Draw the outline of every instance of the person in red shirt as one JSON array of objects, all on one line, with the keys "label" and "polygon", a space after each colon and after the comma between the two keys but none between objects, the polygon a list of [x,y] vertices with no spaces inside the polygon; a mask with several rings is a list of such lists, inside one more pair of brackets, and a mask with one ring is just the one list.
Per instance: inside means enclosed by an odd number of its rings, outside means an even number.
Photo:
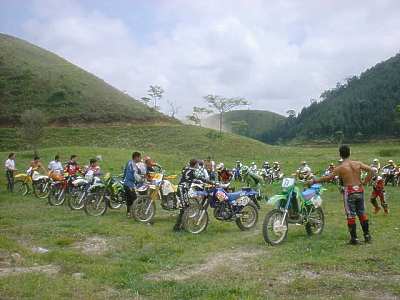
[{"label": "person in red shirt", "polygon": [[[382,177],[378,175],[378,171],[377,168],[373,167],[372,169],[374,176],[372,179],[373,181],[373,190],[370,199],[371,202],[374,207],[374,213],[376,214],[383,208],[386,215],[388,214],[388,205],[386,201],[386,196],[384,188],[385,186],[385,181]],[[379,206],[377,200],[378,196],[380,200],[381,206],[382,207]]]},{"label": "person in red shirt", "polygon": [[77,162],[77,155],[71,155],[70,161],[68,161],[64,168],[64,172],[68,174],[70,176],[76,176],[77,173],[81,173],[81,170],[79,165]]},{"label": "person in red shirt", "polygon": [[217,166],[218,180],[223,183],[226,183],[230,182],[233,176],[233,175],[230,171],[226,169],[223,163],[219,163]]}]

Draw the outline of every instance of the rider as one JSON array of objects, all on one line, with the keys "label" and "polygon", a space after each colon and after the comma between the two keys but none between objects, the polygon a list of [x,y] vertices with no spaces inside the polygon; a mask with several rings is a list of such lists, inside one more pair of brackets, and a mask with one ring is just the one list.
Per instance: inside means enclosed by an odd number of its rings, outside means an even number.
[{"label": "rider", "polygon": [[219,163],[217,166],[218,177],[218,181],[219,181],[225,184],[231,181],[232,177],[232,173],[228,170],[225,167],[223,163]]},{"label": "rider", "polygon": [[215,161],[212,160],[210,156],[204,161],[205,170],[206,169],[210,177],[210,180],[216,180],[216,166]]},{"label": "rider", "polygon": [[371,166],[371,168],[374,167],[378,170],[378,172],[380,171],[381,167],[379,160],[380,159],[374,158],[376,159],[373,159]]},{"label": "rider", "polygon": [[[340,156],[344,161],[334,169],[332,174],[328,176],[325,176],[317,180],[315,178],[310,181],[311,184],[330,181],[336,176],[338,176],[343,180],[344,188],[344,202],[347,218],[347,222],[350,235],[350,244],[355,245],[359,243],[357,238],[356,227],[356,216],[358,216],[364,235],[365,242],[371,242],[371,237],[369,231],[369,225],[364,203],[364,185],[369,182],[372,176],[370,166],[358,161],[353,161],[349,159],[350,155],[350,147],[346,145],[342,145],[339,149]],[[361,182],[361,171],[365,171],[369,173],[363,182]]]},{"label": "rider", "polygon": [[101,173],[100,166],[98,166],[98,162],[96,158],[91,158],[89,162],[89,166],[85,167],[84,173],[85,175],[88,174],[95,176],[100,176]]},{"label": "rider", "polygon": [[45,168],[44,168],[39,156],[35,156],[33,160],[30,164],[30,168],[29,168],[33,174],[33,171],[38,171],[39,169],[44,172],[42,173],[45,174],[47,173]]},{"label": "rider", "polygon": [[53,179],[53,180],[60,181],[63,179],[63,172],[64,170],[61,162],[60,161],[60,156],[57,154],[54,159],[54,160],[49,163],[48,167],[49,173],[49,177]]},{"label": "rider", "polygon": [[381,209],[382,208],[378,205],[377,198],[379,197],[381,204],[381,205],[384,210],[386,216],[388,213],[388,205],[386,201],[386,194],[384,189],[385,185],[384,179],[380,176],[379,177],[378,169],[374,167],[371,167],[373,175],[372,179],[373,183],[373,190],[370,199],[371,202],[374,207],[374,213],[377,214]]},{"label": "rider", "polygon": [[77,173],[81,173],[81,170],[79,164],[77,163],[77,159],[78,159],[77,155],[71,155],[70,159],[64,167],[64,172],[68,174],[70,176],[76,176]]},{"label": "rider", "polygon": [[133,152],[132,156],[132,160],[128,161],[125,167],[123,177],[123,183],[125,191],[126,198],[127,214],[128,218],[130,215],[130,209],[133,203],[137,198],[135,189],[137,184],[142,181],[142,177],[139,174],[139,170],[136,164],[141,161],[141,154],[138,152]]},{"label": "rider", "polygon": [[237,160],[236,163],[234,175],[235,180],[242,180],[241,175],[241,170],[243,166],[240,160]]},{"label": "rider", "polygon": [[271,167],[268,161],[265,161],[263,164],[263,169],[267,172],[269,172],[271,168]]},{"label": "rider", "polygon": [[305,180],[311,179],[312,175],[312,171],[310,167],[308,165],[306,161],[302,161],[302,162],[299,168],[296,172],[299,179],[302,180],[304,179]]},{"label": "rider", "polygon": [[210,178],[209,174],[205,168],[204,165],[204,161],[200,160],[198,161],[197,176],[197,177],[208,181]]},{"label": "rider", "polygon": [[257,172],[257,166],[255,162],[252,162],[250,168],[251,171],[255,173]]},{"label": "rider", "polygon": [[198,159],[191,159],[186,167],[184,167],[182,171],[180,180],[178,184],[178,189],[177,194],[180,200],[181,198],[179,210],[180,209],[176,222],[173,228],[174,231],[179,231],[183,229],[182,219],[185,207],[187,206],[186,196],[185,196],[188,190],[190,185],[194,180],[198,179],[199,172],[198,171]]},{"label": "rider", "polygon": [[388,163],[381,169],[387,169],[389,170],[389,174],[386,175],[385,181],[385,185],[386,185],[391,181],[389,180],[394,180],[393,178],[395,175],[397,168],[397,166],[395,165],[393,160],[388,160]]},{"label": "rider", "polygon": [[148,156],[145,156],[143,159],[144,163],[146,167],[146,176],[149,180],[151,176],[149,175],[152,173],[161,173],[162,171],[162,167],[152,159]]}]

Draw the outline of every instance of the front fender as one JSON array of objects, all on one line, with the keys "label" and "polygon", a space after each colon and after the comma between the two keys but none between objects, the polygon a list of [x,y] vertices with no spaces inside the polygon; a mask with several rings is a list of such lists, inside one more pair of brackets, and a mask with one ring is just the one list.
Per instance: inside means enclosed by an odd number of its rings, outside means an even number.
[{"label": "front fender", "polygon": [[277,194],[269,198],[267,202],[268,204],[273,205],[278,207],[282,201],[286,201],[287,197],[287,194],[286,194],[280,193],[282,194]]},{"label": "front fender", "polygon": [[26,174],[20,173],[22,174],[16,174],[14,178],[17,180],[23,181],[27,181],[29,176]]}]

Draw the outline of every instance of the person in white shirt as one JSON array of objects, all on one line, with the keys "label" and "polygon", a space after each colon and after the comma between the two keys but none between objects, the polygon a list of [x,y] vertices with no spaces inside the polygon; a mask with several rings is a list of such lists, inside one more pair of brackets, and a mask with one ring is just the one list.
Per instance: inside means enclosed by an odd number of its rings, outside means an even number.
[{"label": "person in white shirt", "polygon": [[60,159],[59,155],[56,155],[54,160],[49,163],[48,168],[50,177],[57,180],[61,180],[61,179],[64,169],[61,162],[60,163]]},{"label": "person in white shirt", "polygon": [[7,160],[5,162],[5,167],[7,182],[7,189],[9,192],[13,192],[14,188],[14,172],[17,170],[15,166],[15,160],[16,156],[15,153],[10,153]]}]

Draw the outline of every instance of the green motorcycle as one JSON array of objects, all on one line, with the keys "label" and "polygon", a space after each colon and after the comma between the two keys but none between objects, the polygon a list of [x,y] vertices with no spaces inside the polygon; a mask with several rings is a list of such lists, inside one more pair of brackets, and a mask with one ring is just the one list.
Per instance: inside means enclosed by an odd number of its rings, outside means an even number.
[{"label": "green motorcycle", "polygon": [[96,183],[90,186],[88,192],[87,196],[84,203],[84,210],[87,215],[94,216],[100,216],[106,214],[107,208],[116,209],[120,208],[126,201],[124,187],[120,179],[116,177],[111,176],[108,172],[104,177],[102,182]]},{"label": "green motorcycle", "polygon": [[276,208],[270,211],[265,217],[263,225],[263,236],[265,241],[271,245],[277,245],[281,243],[287,238],[288,230],[288,223],[304,225],[308,235],[321,234],[324,227],[324,213],[322,207],[322,201],[321,194],[323,190],[321,185],[315,184],[302,192],[296,185],[296,180],[293,178],[284,178],[282,185],[282,192],[271,197],[268,201],[269,204],[275,205]]}]

